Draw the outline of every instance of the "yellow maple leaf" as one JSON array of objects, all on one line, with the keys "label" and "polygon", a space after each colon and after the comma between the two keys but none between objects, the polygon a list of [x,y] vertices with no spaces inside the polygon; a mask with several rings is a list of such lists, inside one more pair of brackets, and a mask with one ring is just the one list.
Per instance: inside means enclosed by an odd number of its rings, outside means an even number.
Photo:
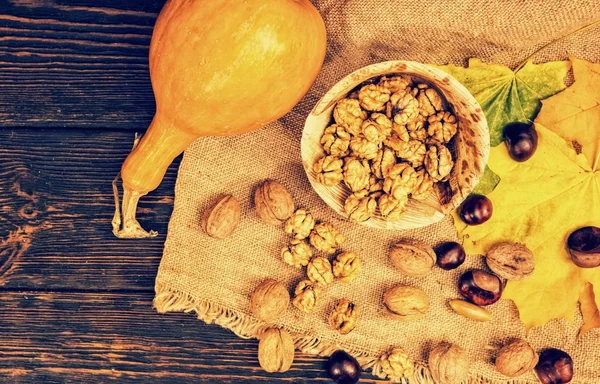
[{"label": "yellow maple leaf", "polygon": [[[564,318],[572,321],[577,307],[577,302],[586,282],[593,284],[596,295],[596,304],[600,299],[600,269],[583,270],[572,264],[565,246],[568,235],[577,228],[589,225],[597,225],[600,221],[600,172],[593,171],[584,154],[577,154],[570,143],[540,124],[536,124],[539,139],[537,152],[527,162],[517,163],[510,158],[504,145],[492,149],[488,166],[502,178],[496,189],[488,195],[494,206],[494,214],[488,222],[478,226],[465,226],[457,221],[458,234],[465,236],[465,250],[471,254],[485,254],[491,245],[501,241],[512,241],[526,244],[534,253],[536,260],[536,267],[532,276],[525,280],[508,282],[502,298],[513,300],[518,308],[521,319],[528,329],[534,326],[542,326],[550,320],[556,318]],[[596,135],[600,135],[599,127],[592,127]],[[584,126],[577,129],[589,129]]]},{"label": "yellow maple leaf", "polygon": [[595,328],[600,328],[600,312],[595,302],[595,296],[592,284],[587,283],[580,297],[579,301],[584,323],[583,324],[580,330],[579,335],[581,335]]},{"label": "yellow maple leaf", "polygon": [[581,146],[581,151],[588,159],[593,170],[598,170],[600,166],[600,136],[598,132],[600,128],[600,65],[571,57],[573,71],[576,82],[565,90],[543,101],[543,106],[535,121],[555,132],[565,139]]}]

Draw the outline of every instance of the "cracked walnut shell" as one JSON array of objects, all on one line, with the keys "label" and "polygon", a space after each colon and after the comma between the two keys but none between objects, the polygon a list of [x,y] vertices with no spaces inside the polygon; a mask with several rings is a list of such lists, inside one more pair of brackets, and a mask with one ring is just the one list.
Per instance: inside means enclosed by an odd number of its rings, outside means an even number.
[{"label": "cracked walnut shell", "polygon": [[304,280],[299,282],[295,289],[294,295],[296,295],[292,301],[293,305],[298,309],[306,313],[310,313],[315,309],[322,291],[323,287],[309,280]]},{"label": "cracked walnut shell", "polygon": [[457,345],[448,343],[441,343],[430,351],[429,356],[428,363],[431,374],[436,383],[441,384],[460,384],[467,378],[469,370],[469,359],[467,351],[463,348]]},{"label": "cracked walnut shell", "polygon": [[285,232],[293,236],[297,239],[304,239],[308,237],[315,226],[315,221],[311,213],[304,209],[297,209],[287,221],[284,228]]},{"label": "cracked walnut shell", "polygon": [[343,164],[343,161],[333,156],[325,156],[318,161],[314,164],[313,169],[316,173],[316,178],[318,182],[327,186],[333,186],[339,184],[343,179],[343,172],[342,168]]},{"label": "cracked walnut shell", "polygon": [[335,157],[343,157],[347,155],[350,142],[351,136],[345,129],[342,125],[334,124],[325,129],[320,141],[321,145],[326,153]]},{"label": "cracked walnut shell", "polygon": [[291,216],[295,209],[295,205],[292,197],[285,187],[277,181],[269,180],[265,180],[257,189],[255,193],[254,200],[257,213],[262,220],[271,225],[280,225]]},{"label": "cracked walnut shell", "polygon": [[331,265],[328,259],[324,257],[314,257],[309,263],[307,269],[307,277],[313,282],[321,285],[326,286],[332,283],[334,278]]},{"label": "cracked walnut shell", "polygon": [[393,245],[390,249],[390,259],[395,268],[404,274],[409,276],[413,276],[417,277],[425,275],[431,271],[435,264],[437,259],[435,252],[430,246],[420,241],[412,239],[406,239]]},{"label": "cracked walnut shell", "polygon": [[295,351],[294,342],[289,332],[284,329],[271,328],[264,333],[260,339],[258,347],[258,359],[261,367],[267,372],[285,372],[289,370],[293,362]]},{"label": "cracked walnut shell", "polygon": [[345,128],[347,132],[353,135],[357,135],[360,133],[362,124],[367,117],[367,113],[361,109],[359,101],[354,99],[345,98],[337,102],[333,114],[335,122]]},{"label": "cracked walnut shell", "polygon": [[421,289],[413,287],[401,285],[398,285],[385,292],[383,300],[386,309],[390,318],[405,321],[411,321],[418,320],[425,316],[429,309],[429,299],[426,293]]},{"label": "cracked walnut shell", "polygon": [[331,329],[339,331],[343,335],[350,333],[356,326],[359,314],[359,308],[353,303],[346,299],[342,299],[338,301],[329,317],[328,321]]},{"label": "cracked walnut shell", "polygon": [[289,246],[284,248],[282,251],[282,257],[285,262],[290,265],[296,268],[302,268],[303,266],[307,266],[313,254],[311,248],[305,239],[292,239]]},{"label": "cracked walnut shell", "polygon": [[375,212],[377,207],[377,203],[375,197],[364,193],[367,191],[362,191],[351,195],[347,198],[344,205],[344,209],[350,220],[358,222],[363,222],[369,220]]},{"label": "cracked walnut shell", "polygon": [[358,97],[360,102],[360,106],[364,109],[368,111],[384,111],[386,103],[390,100],[390,90],[386,88],[374,84],[370,84],[361,88],[359,92]]},{"label": "cracked walnut shell", "polygon": [[339,279],[343,283],[350,283],[355,280],[360,272],[361,268],[360,259],[355,253],[351,252],[341,252],[336,258],[333,263],[333,273],[335,277]]},{"label": "cracked walnut shell", "polygon": [[403,379],[410,378],[414,375],[414,362],[402,348],[398,347],[395,347],[390,350],[379,357],[373,370],[374,374],[383,379],[387,378],[394,383],[398,383],[403,382]]},{"label": "cracked walnut shell", "polygon": [[252,313],[261,320],[267,322],[273,322],[286,310],[290,303],[290,296],[287,290],[283,284],[273,279],[267,279],[260,283],[255,289],[251,295],[250,300],[250,305]]},{"label": "cracked walnut shell", "polygon": [[346,158],[345,163],[343,170],[343,175],[345,184],[349,187],[351,191],[355,192],[369,188],[370,172],[370,166],[367,160],[361,160],[351,157],[348,158]]},{"label": "cracked walnut shell", "polygon": [[521,339],[517,339],[507,344],[500,349],[496,358],[495,365],[498,371],[504,375],[511,377],[518,377],[534,369],[538,362],[538,355],[526,341]]},{"label": "cracked walnut shell", "polygon": [[446,181],[449,177],[454,164],[450,151],[444,145],[437,143],[429,146],[424,161],[426,170],[434,181]]},{"label": "cracked walnut shell", "polygon": [[337,231],[337,229],[333,225],[323,222],[316,225],[310,234],[310,243],[315,249],[328,254],[333,254],[336,250],[345,240],[343,235]]}]

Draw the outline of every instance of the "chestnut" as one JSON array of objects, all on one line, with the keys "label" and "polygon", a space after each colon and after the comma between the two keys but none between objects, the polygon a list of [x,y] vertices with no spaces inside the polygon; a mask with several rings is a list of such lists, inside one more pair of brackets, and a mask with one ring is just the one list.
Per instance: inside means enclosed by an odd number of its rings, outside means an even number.
[{"label": "chestnut", "polygon": [[327,363],[327,369],[330,376],[337,384],[354,384],[358,382],[360,378],[362,369],[356,359],[344,351],[338,350],[331,355]]},{"label": "chestnut", "polygon": [[467,225],[479,225],[484,223],[491,218],[493,211],[492,201],[485,196],[476,194],[472,194],[466,199],[461,208],[460,213],[461,218]]},{"label": "chestnut", "polygon": [[453,242],[447,242],[438,246],[435,251],[437,258],[437,265],[441,268],[445,270],[451,270],[456,268],[463,264],[465,260],[466,256],[464,249],[459,243]]},{"label": "chestnut", "polygon": [[567,246],[573,262],[578,266],[582,268],[594,268],[600,266],[600,228],[591,226],[587,226],[579,229],[571,233],[567,241]]},{"label": "chestnut", "polygon": [[565,352],[558,349],[552,348],[543,351],[540,355],[538,364],[535,367],[535,371],[538,378],[542,384],[562,384],[569,383],[573,376],[573,362],[570,356]]},{"label": "chestnut", "polygon": [[533,156],[537,148],[538,136],[533,124],[515,122],[506,126],[503,131],[504,141],[508,150],[510,157],[517,162],[524,162]]},{"label": "chestnut", "polygon": [[500,279],[494,275],[479,269],[475,269],[464,273],[459,279],[459,283],[458,284],[461,295],[473,303],[480,306],[485,306],[490,305],[496,302],[500,299],[502,290],[502,284]]}]

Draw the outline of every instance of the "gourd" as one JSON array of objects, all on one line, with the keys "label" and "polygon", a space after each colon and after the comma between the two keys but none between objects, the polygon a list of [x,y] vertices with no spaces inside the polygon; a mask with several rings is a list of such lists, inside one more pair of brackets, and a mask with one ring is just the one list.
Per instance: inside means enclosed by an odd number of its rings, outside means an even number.
[{"label": "gourd", "polygon": [[324,23],[319,13],[309,0],[169,0],[162,9],[154,28],[149,55],[151,81],[156,101],[156,113],[146,133],[124,162],[120,174],[123,184],[123,200],[121,210],[119,206],[118,175],[113,185],[116,207],[112,231],[118,238],[140,238],[156,236],[156,232],[144,230],[136,219],[136,210],[139,199],[158,187],[172,161],[200,136],[221,136],[243,134],[261,127],[279,118],[292,109],[306,93],[314,82],[322,66],[326,48],[326,33]]}]

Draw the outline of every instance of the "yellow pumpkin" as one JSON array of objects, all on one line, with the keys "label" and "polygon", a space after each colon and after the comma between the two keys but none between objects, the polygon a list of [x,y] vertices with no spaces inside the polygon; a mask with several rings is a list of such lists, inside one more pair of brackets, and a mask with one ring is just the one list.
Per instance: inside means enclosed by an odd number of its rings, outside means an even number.
[{"label": "yellow pumpkin", "polygon": [[314,82],[323,63],[326,47],[326,32],[321,16],[309,0],[170,0],[165,5],[155,25],[150,50],[150,73],[157,106],[156,113],[148,131],[123,164],[121,175],[123,182],[123,227],[118,205],[113,225],[115,235],[124,238],[154,236],[141,228],[135,217],[138,199],[158,187],[168,167],[193,141],[202,136],[237,135],[257,129],[279,118],[291,110],[306,93]]}]

